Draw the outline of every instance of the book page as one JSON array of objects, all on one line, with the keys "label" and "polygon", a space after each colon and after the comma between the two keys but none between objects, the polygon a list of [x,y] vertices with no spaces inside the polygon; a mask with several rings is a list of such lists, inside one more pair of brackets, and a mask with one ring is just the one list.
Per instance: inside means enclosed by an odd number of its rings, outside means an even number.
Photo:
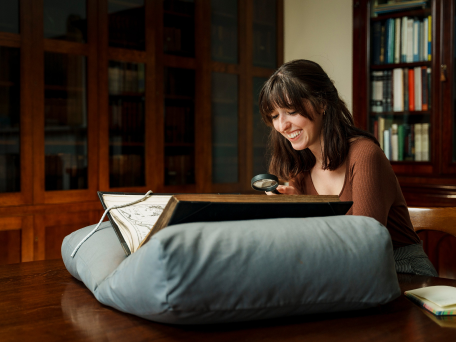
[{"label": "book page", "polygon": [[[110,213],[118,226],[122,234],[132,253],[137,250],[142,240],[145,238],[160,216],[169,200],[173,196],[153,195],[152,196],[143,201],[127,207],[111,210]],[[107,207],[129,203],[141,198],[143,195],[122,195],[104,194],[103,199]]]},{"label": "book page", "polygon": [[431,286],[413,290],[406,292],[412,294],[421,298],[426,299],[434,303],[443,308],[447,308],[447,307],[456,305],[456,288],[448,286]]}]

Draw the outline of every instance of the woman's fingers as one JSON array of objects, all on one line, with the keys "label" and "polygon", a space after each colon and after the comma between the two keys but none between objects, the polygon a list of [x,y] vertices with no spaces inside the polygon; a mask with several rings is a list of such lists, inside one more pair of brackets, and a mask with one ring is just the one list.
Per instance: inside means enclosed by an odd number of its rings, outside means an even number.
[{"label": "woman's fingers", "polygon": [[[280,185],[275,189],[282,194],[289,195],[297,195],[299,194],[297,190],[292,186],[286,186]],[[264,192],[268,195],[277,195],[272,192]]]}]

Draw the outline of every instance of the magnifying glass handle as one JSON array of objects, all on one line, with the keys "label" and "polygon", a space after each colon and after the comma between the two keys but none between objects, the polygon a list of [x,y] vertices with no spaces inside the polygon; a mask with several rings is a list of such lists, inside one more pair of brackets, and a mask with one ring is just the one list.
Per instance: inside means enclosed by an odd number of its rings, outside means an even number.
[{"label": "magnifying glass handle", "polygon": [[271,191],[272,193],[280,195],[281,193],[276,189],[275,189]]}]

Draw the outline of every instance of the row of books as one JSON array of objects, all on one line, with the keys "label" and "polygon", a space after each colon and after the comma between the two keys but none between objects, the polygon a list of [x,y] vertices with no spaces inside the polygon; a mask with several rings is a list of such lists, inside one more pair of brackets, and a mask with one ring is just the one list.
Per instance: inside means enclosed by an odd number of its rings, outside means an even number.
[{"label": "row of books", "polygon": [[77,155],[70,153],[60,153],[58,154],[53,154],[45,155],[45,186],[46,190],[59,190],[82,189],[87,188],[87,155]]},{"label": "row of books", "polygon": [[176,185],[191,184],[195,183],[194,162],[194,156],[187,154],[185,155],[169,155],[165,156],[165,185]]},{"label": "row of books", "polygon": [[370,110],[373,112],[388,112],[393,111],[397,112],[410,111],[425,111],[430,110],[431,106],[432,93],[431,88],[431,68],[423,66],[412,68],[396,68],[392,70],[376,71],[371,71],[371,93]]},{"label": "row of books", "polygon": [[256,66],[275,67],[276,59],[276,34],[275,29],[266,29],[263,27],[254,27],[253,34],[253,64]]},{"label": "row of books", "polygon": [[145,64],[141,63],[114,62],[110,62],[110,65],[108,69],[109,85],[109,94],[116,95],[124,93],[144,93],[145,89]]},{"label": "row of books", "polygon": [[430,135],[429,131],[430,127],[430,123],[401,124],[393,123],[387,119],[380,117],[374,123],[374,134],[388,159],[394,161],[430,161]]},{"label": "row of books", "polygon": [[124,141],[133,142],[144,142],[145,126],[144,102],[124,101],[117,99],[117,100],[111,101],[109,105],[110,117],[109,128],[112,134],[121,135]]},{"label": "row of books", "polygon": [[127,48],[139,50],[144,50],[145,46],[145,14],[144,5],[120,11],[109,14],[109,46]]},{"label": "row of books", "polygon": [[86,126],[87,122],[87,118],[86,115],[87,111],[83,102],[83,98],[45,98],[45,126]]},{"label": "row of books", "polygon": [[400,11],[408,10],[414,8],[421,7],[423,8],[427,6],[428,0],[411,0],[407,1],[403,0],[377,0],[373,7],[374,14],[383,14]]},{"label": "row of books", "polygon": [[166,106],[165,113],[165,143],[194,143],[194,119],[193,110],[188,107]]},{"label": "row of books", "polygon": [[110,155],[109,161],[110,187],[122,187],[141,186],[145,185],[145,167],[144,162],[145,160],[144,155],[134,154],[120,154],[116,155]]},{"label": "row of books", "polygon": [[20,174],[21,176],[20,167],[20,155],[18,154],[6,153],[8,154],[0,154],[0,193],[9,192],[16,192],[20,191]]},{"label": "row of books", "polygon": [[376,21],[372,26],[372,63],[376,65],[382,64],[403,63],[410,63],[431,60],[432,30],[432,17],[429,16],[423,19],[405,17],[399,18],[390,18],[385,21]]},{"label": "row of books", "polygon": [[165,89],[165,96],[171,96],[194,97],[195,91],[195,70],[190,69],[186,69],[174,68],[167,67],[164,71]]},{"label": "row of books", "polygon": [[238,44],[236,25],[235,27],[236,22],[233,22],[232,25],[212,25],[211,30],[211,45],[212,59],[219,61],[223,61],[228,60],[231,62],[237,63],[237,42]]},{"label": "row of books", "polygon": [[173,27],[164,27],[164,51],[166,52],[181,51],[182,49],[182,44],[181,29]]}]

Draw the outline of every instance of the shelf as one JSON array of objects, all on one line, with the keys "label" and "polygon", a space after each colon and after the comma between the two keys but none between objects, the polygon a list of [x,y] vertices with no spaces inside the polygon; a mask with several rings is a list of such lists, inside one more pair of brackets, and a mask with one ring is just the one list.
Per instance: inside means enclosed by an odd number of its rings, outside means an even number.
[{"label": "shelf", "polygon": [[425,165],[432,166],[432,162],[428,161],[392,161],[390,160],[391,165]]},{"label": "shelf", "polygon": [[88,144],[88,142],[86,141],[76,141],[78,142],[72,141],[45,141],[45,146],[83,146]]},{"label": "shelf", "polygon": [[420,8],[422,9],[405,9],[401,11],[396,12],[392,12],[389,14],[382,14],[376,17],[371,17],[371,21],[373,22],[378,21],[382,21],[391,18],[400,18],[405,16],[414,17],[424,17],[432,14],[432,12],[431,8],[424,8],[426,9]]},{"label": "shelf", "polygon": [[168,10],[164,10],[164,14],[175,16],[183,17],[188,18],[192,18],[195,16],[185,13],[177,12]]},{"label": "shelf", "polygon": [[127,146],[132,147],[130,146],[137,147],[145,147],[145,142],[111,142],[110,141],[109,146]]},{"label": "shelf", "polygon": [[174,143],[165,143],[165,147],[194,147],[195,145],[194,143],[176,142]]},{"label": "shelf", "polygon": [[9,81],[0,81],[0,86],[3,87],[9,87],[20,86],[18,85],[20,84]]},{"label": "shelf", "polygon": [[123,92],[119,94],[109,94],[110,99],[111,98],[128,97],[133,97],[138,98],[143,97],[145,96],[145,92]]},{"label": "shelf", "polygon": [[431,111],[404,111],[402,112],[370,112],[370,116],[396,116],[415,115],[431,115]]},{"label": "shelf", "polygon": [[211,11],[211,14],[214,15],[228,19],[233,20],[237,20],[237,15],[234,15],[222,12],[216,11]]},{"label": "shelf", "polygon": [[59,85],[46,85],[44,86],[45,90],[51,90],[64,91],[68,91],[68,92],[72,91],[77,92],[81,92],[86,90],[85,88],[77,87],[71,87]]},{"label": "shelf", "polygon": [[179,95],[165,94],[165,100],[179,100],[194,101],[195,99],[194,97],[188,96]]},{"label": "shelf", "polygon": [[407,63],[389,64],[373,65],[375,64],[370,65],[370,69],[373,70],[381,70],[399,68],[411,68],[421,66],[425,66],[429,67],[433,66],[431,61],[421,61],[419,62]]}]

